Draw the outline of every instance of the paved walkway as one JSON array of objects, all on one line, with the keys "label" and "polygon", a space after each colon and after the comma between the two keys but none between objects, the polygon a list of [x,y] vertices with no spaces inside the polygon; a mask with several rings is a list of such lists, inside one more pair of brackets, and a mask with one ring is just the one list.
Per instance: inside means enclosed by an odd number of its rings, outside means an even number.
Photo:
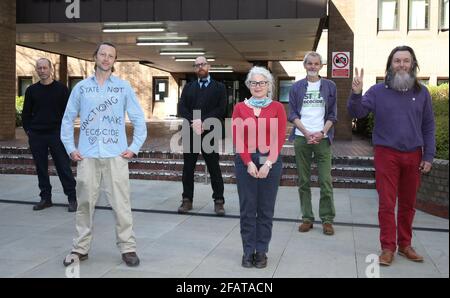
[{"label": "paved walkway", "polygon": [[[270,246],[268,267],[264,269],[245,269],[240,266],[242,250],[239,228],[239,210],[238,197],[235,185],[225,185],[227,217],[214,217],[210,186],[198,183],[196,187],[193,214],[179,215],[174,212],[180,204],[181,182],[131,180],[134,223],[141,265],[136,268],[128,268],[121,260],[115,241],[113,216],[104,197],[100,197],[95,217],[93,245],[88,259],[80,264],[80,277],[196,277],[200,278],[239,277],[251,278],[266,277],[366,277],[366,259],[369,255],[379,253],[377,217],[377,195],[374,190],[334,189],[336,212],[335,236],[324,236],[319,223],[308,233],[297,233],[299,214],[298,192],[295,187],[281,187],[278,194],[272,240]],[[24,175],[0,175],[0,277],[66,277],[66,270],[61,261],[69,251],[75,231],[74,214],[67,211],[65,198],[57,177],[51,177],[54,190],[53,198],[57,206],[37,212],[32,210],[32,204],[37,201],[37,177]],[[413,263],[400,256],[396,256],[393,266],[380,270],[380,277],[449,277],[449,221],[417,211],[414,223],[413,245],[425,258],[425,262],[420,264]],[[313,206],[317,214],[319,191],[313,188]]]}]

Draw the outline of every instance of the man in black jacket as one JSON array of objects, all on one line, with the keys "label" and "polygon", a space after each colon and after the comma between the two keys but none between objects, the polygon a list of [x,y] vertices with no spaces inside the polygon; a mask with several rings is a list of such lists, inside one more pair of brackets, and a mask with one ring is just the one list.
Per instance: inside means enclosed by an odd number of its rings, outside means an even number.
[{"label": "man in black jacket", "polygon": [[61,123],[67,103],[69,95],[68,87],[52,79],[52,63],[46,58],[37,59],[36,66],[36,71],[40,79],[40,81],[28,87],[25,93],[24,105],[22,115],[23,127],[29,139],[29,144],[35,164],[38,177],[41,201],[33,207],[33,210],[41,210],[52,206],[52,196],[51,192],[52,188],[48,173],[48,157],[49,149],[65,194],[68,196],[69,206],[67,211],[72,212],[77,211],[76,190],[75,188],[76,184],[71,168],[71,162],[60,139],[60,131]]},{"label": "man in black jacket", "polygon": [[[190,132],[187,136],[183,136],[184,157],[183,176],[183,186],[182,203],[178,210],[179,213],[185,213],[192,209],[193,196],[194,190],[194,173],[199,153],[194,150],[195,135],[200,136],[201,140],[211,131],[205,129],[203,124],[206,119],[213,118],[223,120],[226,108],[226,91],[225,86],[221,83],[211,79],[209,72],[209,65],[205,57],[199,57],[195,60],[194,69],[198,78],[197,80],[189,83],[183,89],[178,106],[178,114],[190,123]],[[219,155],[218,150],[215,150],[211,153],[206,153],[202,144],[201,149],[202,155],[206,163],[210,175],[213,192],[213,197],[215,204],[215,213],[219,216],[225,215],[224,204],[224,198],[223,194],[224,190],[223,180],[219,163]],[[213,138],[208,145],[218,149]],[[222,130],[218,126],[213,128]],[[184,139],[188,137],[189,140]]]}]

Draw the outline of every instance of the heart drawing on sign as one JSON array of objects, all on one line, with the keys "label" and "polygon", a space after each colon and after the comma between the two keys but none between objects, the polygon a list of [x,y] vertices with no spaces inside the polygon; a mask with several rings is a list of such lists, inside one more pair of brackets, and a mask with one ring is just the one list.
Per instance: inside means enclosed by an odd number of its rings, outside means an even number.
[{"label": "heart drawing on sign", "polygon": [[97,137],[89,137],[89,142],[92,146],[97,140]]}]

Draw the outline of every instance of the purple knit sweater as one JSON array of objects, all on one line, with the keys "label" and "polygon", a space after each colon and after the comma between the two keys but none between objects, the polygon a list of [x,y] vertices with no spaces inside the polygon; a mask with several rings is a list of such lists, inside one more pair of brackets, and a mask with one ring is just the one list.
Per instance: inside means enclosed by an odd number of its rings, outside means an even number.
[{"label": "purple knit sweater", "polygon": [[435,125],[432,107],[431,97],[426,87],[423,85],[420,91],[410,90],[406,92],[402,92],[391,89],[382,82],[371,87],[364,95],[351,93],[347,106],[349,113],[355,118],[362,118],[368,115],[369,112],[373,112],[375,121],[372,136],[374,146],[375,145],[387,146],[400,151],[407,152],[413,151],[419,148],[423,148],[423,160],[432,162],[436,150],[435,137]]}]

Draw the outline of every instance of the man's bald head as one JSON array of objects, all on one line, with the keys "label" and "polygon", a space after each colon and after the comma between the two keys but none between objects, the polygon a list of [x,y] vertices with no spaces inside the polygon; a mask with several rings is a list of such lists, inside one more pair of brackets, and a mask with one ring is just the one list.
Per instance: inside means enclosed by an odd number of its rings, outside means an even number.
[{"label": "man's bald head", "polygon": [[41,58],[36,61],[36,71],[40,79],[40,82],[45,85],[49,84],[53,81],[52,76],[52,64],[50,60],[46,58]]},{"label": "man's bald head", "polygon": [[47,64],[47,66],[51,71],[52,67],[52,64],[50,60],[46,58],[39,58],[36,62],[36,68],[37,68],[43,64]]},{"label": "man's bald head", "polygon": [[207,60],[206,57],[202,56],[200,56],[196,58],[194,64],[194,69],[199,79],[200,78],[204,78],[208,77],[209,73],[209,65]]}]

